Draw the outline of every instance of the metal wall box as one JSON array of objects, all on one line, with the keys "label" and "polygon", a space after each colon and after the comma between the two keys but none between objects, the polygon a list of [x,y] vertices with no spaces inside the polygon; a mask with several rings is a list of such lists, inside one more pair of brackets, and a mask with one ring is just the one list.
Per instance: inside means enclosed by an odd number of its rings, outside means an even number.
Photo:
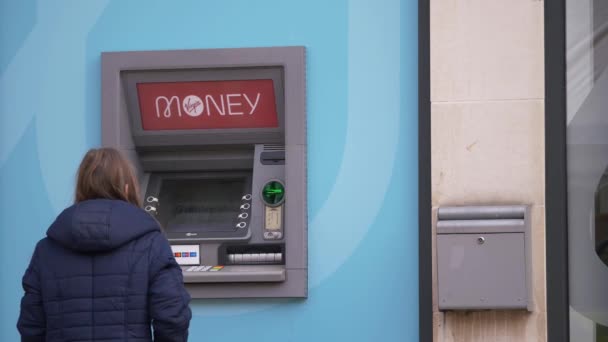
[{"label": "metal wall box", "polygon": [[515,206],[474,206],[442,207],[438,209],[437,220],[437,258],[438,302],[439,310],[494,310],[498,309],[509,310],[526,309],[532,312],[531,255],[531,244],[530,207],[523,205]]}]

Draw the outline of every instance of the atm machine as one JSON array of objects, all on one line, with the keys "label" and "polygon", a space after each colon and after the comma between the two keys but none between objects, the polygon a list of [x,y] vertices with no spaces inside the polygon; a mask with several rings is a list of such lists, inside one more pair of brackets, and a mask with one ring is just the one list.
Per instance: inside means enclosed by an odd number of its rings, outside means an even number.
[{"label": "atm machine", "polygon": [[171,245],[176,260],[181,266],[186,286],[193,298],[282,297],[307,297],[306,125],[305,102],[305,51],[303,47],[259,48],[164,51],[112,52],[102,53],[102,144],[122,150],[136,165],[141,185],[144,209],[158,220]]}]

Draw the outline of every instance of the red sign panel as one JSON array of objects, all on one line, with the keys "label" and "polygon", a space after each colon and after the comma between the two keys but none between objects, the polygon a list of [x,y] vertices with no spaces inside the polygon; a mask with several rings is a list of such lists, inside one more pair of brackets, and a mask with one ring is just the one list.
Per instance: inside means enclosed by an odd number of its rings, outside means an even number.
[{"label": "red sign panel", "polygon": [[138,83],[137,88],[143,130],[175,130],[208,129],[259,128],[278,128],[278,121],[273,81],[269,79],[259,80],[176,82]]}]

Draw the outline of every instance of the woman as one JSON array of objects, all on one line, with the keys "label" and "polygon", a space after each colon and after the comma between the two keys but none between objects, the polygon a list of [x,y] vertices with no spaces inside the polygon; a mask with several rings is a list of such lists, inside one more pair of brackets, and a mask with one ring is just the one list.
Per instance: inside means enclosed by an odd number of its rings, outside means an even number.
[{"label": "woman", "polygon": [[24,296],[22,300],[18,328],[24,341],[152,341],[152,334],[155,341],[187,341],[191,313],[189,306],[190,297],[184,288],[181,270],[173,257],[173,253],[156,220],[141,209],[137,182],[131,165],[116,149],[103,148],[91,150],[86,154],[79,168],[74,205],[64,210],[47,231],[47,237],[38,242],[29,266],[23,278]]}]

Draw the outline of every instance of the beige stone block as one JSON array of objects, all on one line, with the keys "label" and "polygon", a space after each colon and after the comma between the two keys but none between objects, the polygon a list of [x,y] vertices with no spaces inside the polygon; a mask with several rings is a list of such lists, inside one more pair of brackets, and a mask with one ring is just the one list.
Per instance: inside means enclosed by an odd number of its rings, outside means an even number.
[{"label": "beige stone block", "polygon": [[438,340],[444,342],[486,342],[490,341],[501,342],[543,342],[547,340],[546,335],[546,314],[541,312],[537,313],[530,313],[522,311],[486,311],[482,312],[451,312],[445,313],[442,336],[444,340]]},{"label": "beige stone block", "polygon": [[432,105],[431,124],[432,200],[433,206],[467,204],[471,205],[496,203],[505,204],[527,203],[540,205],[544,204],[544,104],[542,100],[526,100],[524,101],[500,101],[481,103],[444,103]]},{"label": "beige stone block", "polygon": [[538,0],[491,1],[485,0],[431,0],[431,98],[433,102],[440,101],[499,100],[510,99],[535,99],[544,97],[544,69],[543,2]]},{"label": "beige stone block", "polygon": [[526,341],[534,342],[538,341],[542,342],[547,341],[547,316],[546,312],[538,312],[540,313],[531,316],[531,319],[528,320],[526,328]]},{"label": "beige stone block", "polygon": [[437,260],[436,239],[437,211],[438,207],[432,207],[432,228],[431,226],[432,233],[432,296],[433,312],[439,312],[438,305],[438,289],[437,266]]},{"label": "beige stone block", "polygon": [[434,312],[433,315],[433,341],[437,342],[444,341],[445,341],[444,330],[444,313],[438,312]]},{"label": "beige stone block", "polygon": [[545,206],[534,206],[532,210],[532,234],[531,238],[532,248],[532,276],[533,294],[534,312],[546,312],[546,261],[545,236],[546,232],[545,221]]}]

